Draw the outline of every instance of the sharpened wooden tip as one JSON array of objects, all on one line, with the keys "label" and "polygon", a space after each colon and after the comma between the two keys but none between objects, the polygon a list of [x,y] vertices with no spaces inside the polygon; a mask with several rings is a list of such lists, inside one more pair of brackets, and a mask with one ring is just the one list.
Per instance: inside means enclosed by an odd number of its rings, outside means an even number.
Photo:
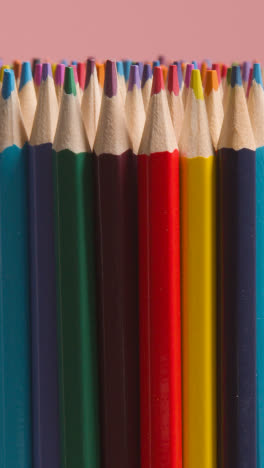
[{"label": "sharpened wooden tip", "polygon": [[197,70],[193,70],[192,69],[190,86],[194,93],[197,99],[203,100],[204,99],[203,92],[201,77],[200,70],[196,69]]},{"label": "sharpened wooden tip", "polygon": [[153,72],[153,79],[151,95],[152,95],[160,93],[161,90],[164,89],[164,84],[162,68],[159,66],[160,67],[155,66]]},{"label": "sharpened wooden tip", "polygon": [[73,94],[75,97],[76,95],[76,87],[74,75],[74,71],[72,67],[65,67],[64,89],[64,92],[67,94]]},{"label": "sharpened wooden tip", "polygon": [[206,75],[204,91],[204,93],[208,96],[214,88],[215,91],[217,91],[219,87],[218,78],[216,70],[207,70]]}]

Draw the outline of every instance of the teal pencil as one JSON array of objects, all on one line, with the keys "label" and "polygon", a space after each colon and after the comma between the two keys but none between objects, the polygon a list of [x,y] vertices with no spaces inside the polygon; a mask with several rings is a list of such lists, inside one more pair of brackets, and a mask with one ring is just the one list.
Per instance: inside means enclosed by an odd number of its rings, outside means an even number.
[{"label": "teal pencil", "polygon": [[0,354],[0,468],[31,468],[32,464],[31,417],[31,384],[30,353],[31,349],[29,311],[29,275],[28,252],[27,164],[26,133],[22,119],[16,90],[14,74],[12,70],[5,70],[2,91],[0,99],[0,224],[1,228],[0,245]]},{"label": "teal pencil", "polygon": [[253,72],[248,101],[248,108],[256,145],[256,286],[256,301],[257,313],[256,328],[257,350],[257,467],[262,468],[264,465],[264,349],[263,345],[264,339],[264,95],[260,64],[256,63],[253,67]]}]

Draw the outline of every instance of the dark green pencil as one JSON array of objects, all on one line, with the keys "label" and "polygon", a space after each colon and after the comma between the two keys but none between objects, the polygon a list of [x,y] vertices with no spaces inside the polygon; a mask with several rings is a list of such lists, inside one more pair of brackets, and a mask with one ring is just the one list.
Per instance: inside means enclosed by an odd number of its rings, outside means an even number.
[{"label": "dark green pencil", "polygon": [[80,105],[77,97],[73,71],[72,67],[66,67],[64,90],[53,148],[56,202],[56,234],[58,310],[60,386],[60,411],[62,442],[62,468],[99,468],[99,431],[97,357],[95,294],[94,222],[93,197],[93,162],[81,115]]}]

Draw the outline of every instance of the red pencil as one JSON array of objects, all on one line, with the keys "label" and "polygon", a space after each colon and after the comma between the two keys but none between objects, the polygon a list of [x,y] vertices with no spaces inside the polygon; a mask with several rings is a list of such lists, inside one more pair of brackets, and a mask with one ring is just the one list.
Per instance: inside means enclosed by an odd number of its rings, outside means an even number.
[{"label": "red pencil", "polygon": [[168,106],[161,67],[155,67],[151,97],[138,158],[139,233],[140,342],[141,442],[141,468],[182,468],[181,381],[181,347],[180,292],[180,241],[179,218],[179,156],[177,144]]}]

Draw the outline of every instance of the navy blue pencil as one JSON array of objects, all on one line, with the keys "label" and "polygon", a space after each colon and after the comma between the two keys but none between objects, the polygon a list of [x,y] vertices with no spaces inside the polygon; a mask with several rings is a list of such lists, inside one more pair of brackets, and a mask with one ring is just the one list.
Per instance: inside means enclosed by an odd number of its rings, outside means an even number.
[{"label": "navy blue pencil", "polygon": [[249,117],[241,78],[240,67],[236,66],[232,68],[229,100],[218,145],[219,153],[219,235],[220,243],[219,247],[220,281],[219,306],[221,373],[221,385],[220,389],[221,401],[221,468],[256,468],[256,253],[256,205],[255,168],[256,162],[255,143]]},{"label": "navy blue pencil", "polygon": [[55,279],[56,269],[54,232],[52,150],[52,144],[56,128],[58,112],[58,104],[50,64],[44,63],[42,69],[42,81],[40,87],[37,107],[30,140],[29,153],[29,195],[31,294],[32,348],[32,403],[33,425],[33,462],[34,468],[59,468],[60,464],[59,451],[59,417],[58,386],[57,338],[56,315],[56,294]]}]

